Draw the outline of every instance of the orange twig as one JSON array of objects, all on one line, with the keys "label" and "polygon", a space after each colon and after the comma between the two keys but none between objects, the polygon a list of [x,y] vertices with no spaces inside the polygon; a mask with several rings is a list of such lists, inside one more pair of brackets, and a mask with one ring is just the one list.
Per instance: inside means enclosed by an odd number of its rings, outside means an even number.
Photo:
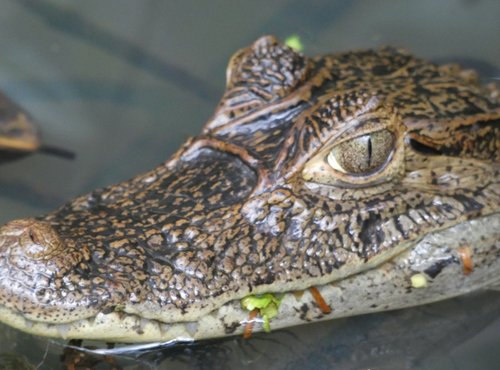
[{"label": "orange twig", "polygon": [[465,246],[457,249],[457,251],[462,262],[464,275],[469,275],[473,270],[473,265],[471,249],[469,246]]},{"label": "orange twig", "polygon": [[316,287],[310,287],[309,289],[311,294],[313,297],[316,303],[324,314],[328,314],[332,311],[331,307],[327,304],[319,291]]},{"label": "orange twig", "polygon": [[249,339],[252,335],[253,329],[255,322],[255,318],[257,317],[259,310],[257,309],[253,309],[255,310],[250,311],[247,323],[246,323],[243,334],[243,338],[245,339]]}]

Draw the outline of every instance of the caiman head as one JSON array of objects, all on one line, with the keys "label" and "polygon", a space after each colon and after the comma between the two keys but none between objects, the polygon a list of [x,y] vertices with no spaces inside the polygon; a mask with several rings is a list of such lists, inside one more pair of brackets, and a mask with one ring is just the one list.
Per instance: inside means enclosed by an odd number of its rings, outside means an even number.
[{"label": "caiman head", "polygon": [[[282,303],[270,325],[274,328],[309,321],[414,305],[454,296],[495,283],[500,272],[500,94],[495,86],[480,87],[475,73],[452,66],[436,66],[392,47],[309,58],[277,42],[274,37],[264,37],[232,56],[227,71],[227,88],[216,111],[199,136],[189,139],[171,159],[145,174],[75,199],[46,216],[13,221],[0,228],[0,320],[20,329],[41,335],[128,341],[152,341],[219,336],[242,332],[248,314],[239,302],[249,295],[271,293]],[[325,301],[319,305],[308,291],[315,286]]]}]

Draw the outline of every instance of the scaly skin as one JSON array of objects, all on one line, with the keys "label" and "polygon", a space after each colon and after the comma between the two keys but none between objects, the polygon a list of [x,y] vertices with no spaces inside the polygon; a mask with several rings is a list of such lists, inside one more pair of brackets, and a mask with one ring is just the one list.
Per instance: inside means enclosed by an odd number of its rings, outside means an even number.
[{"label": "scaly skin", "polygon": [[[12,221],[0,228],[0,320],[20,329],[41,335],[137,342],[208,338],[242,332],[247,314],[238,301],[249,294],[286,292],[278,316],[270,324],[274,328],[310,321],[403,307],[447,298],[496,283],[500,264],[500,104],[496,87],[480,87],[475,74],[452,66],[436,66],[393,47],[308,58],[280,44],[272,37],[264,37],[234,55],[228,66],[227,89],[214,115],[200,135],[189,140],[171,159],[148,173],[78,198],[51,213],[37,218]],[[303,290],[316,285],[333,311],[323,315],[308,293],[292,296],[291,291]],[[411,276],[423,273],[429,287],[420,289],[412,286]],[[336,153],[341,168],[331,163],[331,150]],[[463,270],[473,261],[473,272]]]}]

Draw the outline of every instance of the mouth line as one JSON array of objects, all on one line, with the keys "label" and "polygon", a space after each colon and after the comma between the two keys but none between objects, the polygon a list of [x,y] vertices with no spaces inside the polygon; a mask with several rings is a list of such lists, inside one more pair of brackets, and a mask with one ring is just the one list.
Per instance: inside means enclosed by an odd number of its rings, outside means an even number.
[{"label": "mouth line", "polygon": [[[114,341],[122,343],[135,342],[144,342],[161,344],[179,342],[189,342],[200,339],[205,339],[224,336],[230,334],[242,334],[247,324],[262,326],[264,320],[260,317],[249,319],[249,311],[241,307],[241,300],[232,300],[195,321],[168,323],[153,319],[144,318],[132,313],[120,312],[105,313],[101,312],[94,316],[65,323],[46,322],[32,320],[15,311],[4,306],[0,305],[0,321],[8,322],[12,327],[37,335],[41,335],[54,338],[71,339],[81,339],[105,341]],[[282,300],[302,300],[296,292],[279,293]],[[260,331],[261,327],[254,327],[255,331]],[[232,322],[227,321],[229,317],[233,318]],[[312,295],[309,300],[313,299]]]}]

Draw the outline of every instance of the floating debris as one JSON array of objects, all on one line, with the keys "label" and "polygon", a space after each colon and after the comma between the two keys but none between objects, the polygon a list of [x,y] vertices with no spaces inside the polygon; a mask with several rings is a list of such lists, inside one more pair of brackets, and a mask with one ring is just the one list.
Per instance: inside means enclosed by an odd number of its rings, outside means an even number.
[{"label": "floating debris", "polygon": [[411,276],[411,286],[416,289],[425,288],[429,285],[428,284],[427,278],[424,274],[420,273],[414,274],[416,275]]}]

